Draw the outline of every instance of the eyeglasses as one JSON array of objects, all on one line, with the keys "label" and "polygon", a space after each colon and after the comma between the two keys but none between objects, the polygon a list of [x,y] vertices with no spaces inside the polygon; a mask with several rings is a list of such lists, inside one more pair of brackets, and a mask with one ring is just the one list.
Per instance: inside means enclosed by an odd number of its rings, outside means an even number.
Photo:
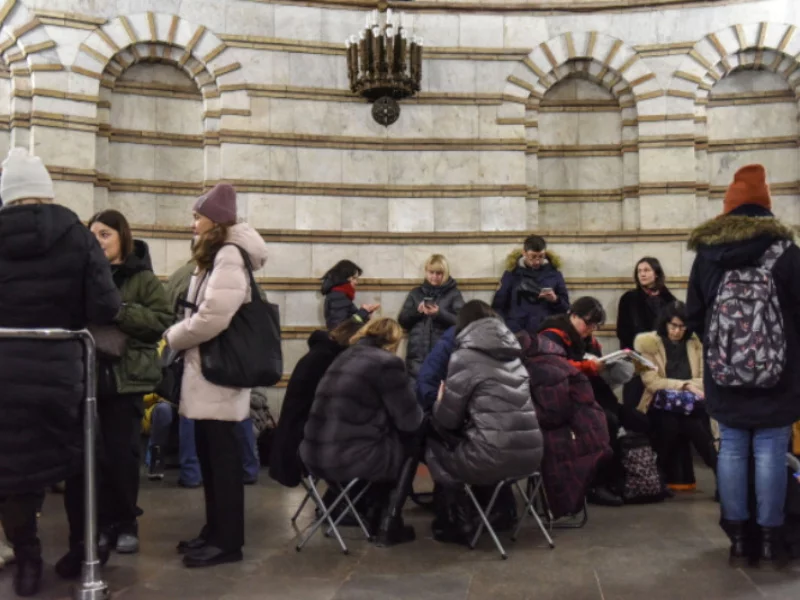
[{"label": "eyeglasses", "polygon": [[579,317],[584,323],[587,329],[591,331],[595,331],[599,328],[599,324],[598,323],[592,322],[583,317]]},{"label": "eyeglasses", "polygon": [[686,325],[684,324],[678,324],[670,322],[668,324],[667,322],[667,327],[672,330],[678,331],[682,331],[687,329]]}]

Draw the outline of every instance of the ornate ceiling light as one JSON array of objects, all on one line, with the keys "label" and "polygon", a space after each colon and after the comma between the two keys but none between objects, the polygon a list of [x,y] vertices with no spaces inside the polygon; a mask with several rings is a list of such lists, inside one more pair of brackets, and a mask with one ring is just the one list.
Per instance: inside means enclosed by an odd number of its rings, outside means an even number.
[{"label": "ornate ceiling light", "polygon": [[[410,34],[404,26],[403,15],[393,15],[390,9],[384,13],[376,10],[367,15],[365,27],[358,36],[353,35],[346,41],[348,73],[352,92],[365,98],[373,104],[372,114],[375,121],[387,127],[399,119],[400,109],[397,100],[410,97],[420,91],[423,39]],[[381,15],[383,22],[379,22]]]}]

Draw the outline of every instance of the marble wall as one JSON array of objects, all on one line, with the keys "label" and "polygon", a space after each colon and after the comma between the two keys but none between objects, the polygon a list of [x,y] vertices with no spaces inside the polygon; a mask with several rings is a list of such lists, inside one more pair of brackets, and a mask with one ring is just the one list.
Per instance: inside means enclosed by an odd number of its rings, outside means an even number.
[{"label": "marble wall", "polygon": [[0,154],[10,146],[27,146],[41,155],[52,171],[60,199],[85,218],[105,206],[122,209],[150,245],[156,271],[164,277],[187,260],[189,212],[194,197],[219,180],[232,181],[239,190],[239,215],[264,231],[272,257],[261,275],[271,297],[282,306],[288,370],[302,351],[307,330],[321,323],[317,278],[338,258],[351,258],[363,266],[367,283],[358,300],[382,302],[384,314],[395,315],[407,289],[420,279],[423,261],[432,251],[446,253],[468,297],[490,298],[508,252],[531,231],[543,232],[564,259],[564,272],[575,294],[600,296],[614,322],[617,298],[629,285],[633,263],[644,254],[660,256],[680,294],[693,258],[684,248],[688,229],[719,212],[725,188],[737,166],[757,160],[769,169],[776,213],[793,225],[800,225],[797,86],[800,81],[800,3],[793,0],[751,0],[657,10],[586,13],[490,10],[462,14],[451,4],[437,11],[416,11],[414,3],[402,3],[410,24],[426,41],[422,93],[403,103],[400,119],[388,129],[373,122],[368,105],[349,93],[342,41],[363,27],[365,11],[344,4],[256,0],[0,0]]}]

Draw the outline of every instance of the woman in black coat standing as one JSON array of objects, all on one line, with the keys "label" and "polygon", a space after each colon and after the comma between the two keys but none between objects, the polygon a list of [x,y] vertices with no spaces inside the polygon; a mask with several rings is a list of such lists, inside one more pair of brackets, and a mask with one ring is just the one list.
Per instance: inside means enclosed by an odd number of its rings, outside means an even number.
[{"label": "woman in black coat standing", "polygon": [[295,487],[300,484],[303,474],[303,466],[299,456],[299,448],[304,436],[304,428],[309,416],[317,388],[325,373],[336,358],[348,347],[350,338],[363,326],[359,321],[351,318],[338,326],[332,331],[318,330],[313,332],[308,340],[309,351],[296,364],[288,383],[277,426],[274,433],[270,459],[269,474],[274,480],[287,487]]},{"label": "woman in black coat standing", "polygon": [[406,359],[407,370],[410,376],[415,379],[422,363],[446,330],[455,325],[457,314],[464,304],[464,300],[457,286],[457,282],[450,275],[447,259],[442,254],[433,254],[425,263],[426,278],[423,284],[411,290],[406,299],[398,319],[401,326],[409,332]]}]

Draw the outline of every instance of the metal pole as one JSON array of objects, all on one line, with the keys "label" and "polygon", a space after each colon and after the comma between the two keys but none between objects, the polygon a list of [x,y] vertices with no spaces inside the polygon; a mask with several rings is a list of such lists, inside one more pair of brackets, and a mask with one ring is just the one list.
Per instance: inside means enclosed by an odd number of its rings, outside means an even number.
[{"label": "metal pole", "polygon": [[84,443],[85,527],[84,536],[85,552],[81,584],[75,587],[73,594],[74,600],[103,600],[109,597],[109,590],[106,582],[102,580],[97,549],[97,517],[95,467],[95,448],[97,403],[96,394],[96,353],[94,340],[88,330],[72,331],[60,329],[12,329],[0,328],[0,339],[67,340],[82,340],[85,350],[85,364],[86,392],[84,422]]}]

